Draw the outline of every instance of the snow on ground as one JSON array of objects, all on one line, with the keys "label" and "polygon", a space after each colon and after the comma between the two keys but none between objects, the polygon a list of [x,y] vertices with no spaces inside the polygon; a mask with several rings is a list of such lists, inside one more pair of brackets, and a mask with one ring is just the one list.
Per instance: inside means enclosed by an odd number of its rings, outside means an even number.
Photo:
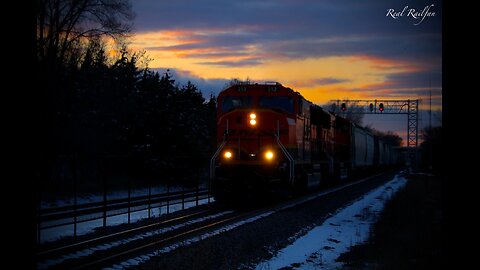
[{"label": "snow on ground", "polygon": [[334,261],[342,254],[347,251],[350,247],[368,240],[370,229],[377,219],[379,214],[383,209],[386,202],[391,199],[394,193],[403,188],[407,180],[402,176],[396,175],[393,180],[365,195],[345,208],[338,210],[336,214],[326,220],[319,226],[315,227],[305,235],[297,239],[294,243],[279,251],[275,257],[267,261],[262,262],[256,266],[256,270],[275,269],[279,269],[283,267],[291,267],[291,269],[301,269],[305,270],[316,269],[338,269],[342,267],[342,263]]},{"label": "snow on ground", "polygon": [[[336,214],[329,218],[321,225],[314,228],[304,236],[299,238],[291,245],[278,252],[276,256],[270,260],[262,262],[256,266],[256,269],[277,269],[290,266],[299,269],[334,269],[341,267],[341,263],[335,262],[336,257],[347,251],[349,247],[368,240],[371,225],[376,221],[378,215],[383,209],[385,203],[400,189],[405,185],[406,179],[396,174],[393,180],[365,195],[345,208],[338,210]],[[251,222],[259,220],[276,212],[271,211],[258,216],[244,220],[203,235],[164,248],[150,254],[146,254],[112,266],[113,269],[122,269],[126,267],[137,265],[163,253],[167,253],[181,246],[185,246],[222,233]],[[41,242],[57,240],[63,237],[73,235],[73,224],[60,227],[42,230]],[[102,226],[102,219],[77,224],[77,235],[89,233]],[[107,226],[126,223],[128,219],[127,214],[107,218]],[[130,220],[134,222],[148,216],[148,210],[131,213]],[[166,206],[151,208],[150,213],[152,217],[166,213]],[[169,205],[169,212],[174,212],[182,209],[182,204]],[[199,205],[211,202],[212,198],[199,200]],[[196,206],[195,202],[185,203],[185,209]]]},{"label": "snow on ground", "polygon": [[37,269],[41,270],[49,268],[53,266],[61,263],[68,259],[85,257],[92,254],[96,251],[105,250],[137,240],[142,239],[149,237],[161,235],[171,231],[175,230],[194,224],[217,218],[229,214],[233,213],[233,211],[225,211],[217,214],[195,219],[187,222],[178,224],[170,227],[154,230],[139,234],[132,237],[108,243],[102,244],[98,246],[89,248],[72,253],[61,256],[63,257],[48,260],[37,265]]},{"label": "snow on ground", "polygon": [[[334,266],[335,259],[349,247],[367,239],[370,226],[376,221],[376,215],[382,211],[385,202],[389,200],[393,195],[397,191],[406,184],[406,179],[396,175],[393,180],[371,192],[367,194],[349,206],[340,210],[332,217],[326,220],[323,225],[316,227],[306,235],[295,242],[290,246],[281,251],[278,256],[269,261],[260,263],[256,269],[277,269],[297,263],[304,269],[319,269],[319,265],[324,269],[334,269],[334,267],[324,268],[324,266]],[[284,209],[285,208],[281,208],[275,211],[269,211],[260,215],[223,227],[211,232],[176,243],[153,252],[129,259],[105,269],[108,270],[121,270],[130,267],[134,267],[147,261],[154,257],[176,250],[177,248],[187,246],[207,238],[229,231],[238,227],[264,218]],[[292,205],[284,207],[289,209]]]},{"label": "snow on ground", "polygon": [[[40,243],[55,241],[68,236],[73,236],[75,228],[73,224],[71,224],[40,230]],[[102,218],[94,220],[76,223],[76,232],[77,236],[83,235],[94,232],[98,228],[103,226],[103,222]],[[106,226],[113,226],[128,223],[128,213],[114,216],[107,217],[106,222]],[[195,201],[191,202],[185,202],[183,209],[181,203],[168,206],[168,212],[171,213],[184,209],[188,209],[197,205]],[[130,221],[131,223],[148,218],[148,209],[130,213]],[[160,207],[152,207],[150,210],[150,217],[157,217],[167,213],[167,206],[164,205]],[[212,198],[198,200],[198,205],[208,204],[215,200]],[[86,215],[81,217],[86,219],[90,217]],[[47,226],[49,223],[42,223],[42,226]],[[73,219],[69,219],[70,222]],[[59,223],[57,219],[56,223]]]},{"label": "snow on ground", "polygon": [[128,267],[132,267],[138,265],[147,261],[156,256],[173,251],[180,247],[188,246],[192,244],[200,241],[220,234],[231,230],[243,225],[253,222],[271,215],[275,213],[275,211],[270,211],[260,215],[228,225],[219,229],[215,230],[211,232],[205,233],[199,236],[188,239],[181,242],[178,242],[171,245],[147,254],[142,255],[125,261],[114,265],[109,268],[105,268],[104,270],[122,270]]}]

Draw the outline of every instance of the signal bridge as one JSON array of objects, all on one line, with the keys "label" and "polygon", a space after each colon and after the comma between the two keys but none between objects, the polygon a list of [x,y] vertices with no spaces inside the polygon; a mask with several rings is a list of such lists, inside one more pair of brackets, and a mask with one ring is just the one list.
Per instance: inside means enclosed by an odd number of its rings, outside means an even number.
[{"label": "signal bridge", "polygon": [[416,168],[418,155],[418,117],[419,101],[418,99],[410,100],[376,100],[333,100],[333,112],[338,114],[339,112],[345,114],[347,113],[352,114],[407,114],[407,154],[411,164]]}]

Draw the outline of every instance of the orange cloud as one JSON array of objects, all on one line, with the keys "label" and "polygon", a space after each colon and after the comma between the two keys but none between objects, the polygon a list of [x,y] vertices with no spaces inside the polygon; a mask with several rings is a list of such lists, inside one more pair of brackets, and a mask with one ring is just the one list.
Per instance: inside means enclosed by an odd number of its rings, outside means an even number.
[{"label": "orange cloud", "polygon": [[[337,99],[351,99],[390,98],[415,97],[415,93],[423,90],[421,86],[405,87],[392,80],[393,76],[400,74],[407,74],[400,79],[408,81],[408,73],[421,72],[425,67],[406,61],[362,54],[325,57],[313,57],[302,59],[291,59],[280,56],[276,56],[258,44],[252,43],[238,45],[234,42],[221,39],[216,43],[212,36],[237,31],[239,37],[243,34],[242,30],[217,29],[167,31],[149,32],[137,34],[132,45],[137,48],[145,49],[150,58],[155,59],[150,63],[151,67],[165,67],[188,71],[193,75],[206,80],[223,78],[227,79],[236,78],[244,79],[249,78],[255,81],[277,81],[298,91],[311,101],[321,104]],[[441,100],[435,104],[441,104]]]}]

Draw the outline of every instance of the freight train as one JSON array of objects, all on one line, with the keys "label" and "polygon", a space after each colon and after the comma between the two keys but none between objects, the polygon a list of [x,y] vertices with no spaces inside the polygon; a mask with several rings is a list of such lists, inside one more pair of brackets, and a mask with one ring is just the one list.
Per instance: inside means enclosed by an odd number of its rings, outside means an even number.
[{"label": "freight train", "polygon": [[378,167],[396,163],[396,154],[393,147],[363,128],[340,116],[330,112],[307,100],[299,93],[278,83],[235,84],[219,93],[217,100],[217,149],[210,161],[210,172],[213,196],[219,201],[235,198],[235,195],[261,195],[267,193],[291,193],[315,188],[325,181],[341,181],[356,173]]}]

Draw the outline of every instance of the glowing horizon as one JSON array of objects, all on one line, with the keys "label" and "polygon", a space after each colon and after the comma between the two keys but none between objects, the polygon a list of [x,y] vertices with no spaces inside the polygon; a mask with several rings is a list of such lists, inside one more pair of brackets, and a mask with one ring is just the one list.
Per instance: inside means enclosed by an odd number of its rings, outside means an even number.
[{"label": "glowing horizon", "polygon": [[[249,78],[253,81],[277,81],[299,92],[314,103],[323,104],[331,100],[340,99],[400,99],[405,98],[418,99],[425,99],[430,90],[441,93],[441,88],[429,88],[426,81],[424,87],[406,87],[400,88],[389,81],[389,76],[427,71],[425,67],[404,61],[365,55],[356,55],[313,57],[298,59],[283,58],[272,55],[263,56],[264,53],[252,46],[247,47],[248,52],[229,53],[202,45],[202,39],[189,37],[199,32],[205,35],[210,31],[204,31],[164,31],[139,33],[134,36],[132,46],[133,50],[145,50],[148,56],[153,59],[150,64],[151,68],[158,69],[167,67],[186,73],[190,76],[206,80],[230,80],[234,78],[243,79]],[[435,94],[434,109],[441,110],[441,95]],[[249,65],[248,61],[252,59],[262,59]],[[424,92],[422,96],[418,95],[419,92]],[[406,96],[409,91],[413,95]],[[243,63],[238,65],[234,63]]]}]

